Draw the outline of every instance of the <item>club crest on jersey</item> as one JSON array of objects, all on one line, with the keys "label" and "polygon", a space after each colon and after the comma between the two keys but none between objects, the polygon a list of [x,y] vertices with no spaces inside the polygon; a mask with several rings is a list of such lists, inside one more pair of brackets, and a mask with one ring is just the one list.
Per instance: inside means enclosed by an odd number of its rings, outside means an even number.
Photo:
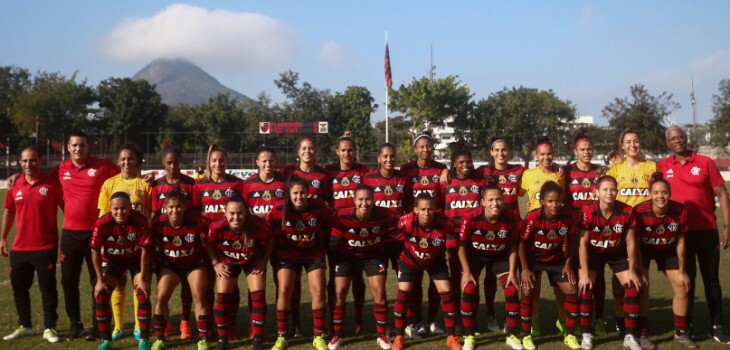
[{"label": "club crest on jersey", "polygon": [[502,229],[498,231],[497,236],[502,239],[506,238],[509,231]]},{"label": "club crest on jersey", "polygon": [[658,234],[663,234],[665,231],[665,227],[661,224],[656,228],[655,232]]},{"label": "club crest on jersey", "polygon": [[568,230],[568,228],[566,227],[561,227],[558,232],[561,236],[565,236],[567,234]]},{"label": "club crest on jersey", "polygon": [[691,170],[690,171],[693,176],[697,176],[700,175],[700,168],[695,166],[696,167],[691,168]]},{"label": "club crest on jersey", "polygon": [[381,226],[374,226],[371,230],[373,234],[377,234],[379,233],[381,228],[379,227]]},{"label": "club crest on jersey", "polygon": [[429,244],[428,243],[428,239],[426,238],[421,238],[419,242],[419,247],[423,249],[424,249],[428,248]]},{"label": "club crest on jersey", "polygon": [[402,193],[404,189],[404,186],[400,184],[396,185],[396,191],[400,193]]},{"label": "club crest on jersey", "polygon": [[673,222],[669,224],[667,228],[672,232],[676,232],[677,231],[679,227],[678,223]]},{"label": "club crest on jersey", "polygon": [[602,231],[603,235],[610,235],[611,233],[612,232],[610,227],[609,226],[605,226]]},{"label": "club crest on jersey", "polygon": [[393,191],[390,185],[387,185],[383,191],[386,196],[391,196],[393,193]]},{"label": "club crest on jersey", "polygon": [[242,248],[242,244],[240,240],[235,240],[232,245],[232,248],[236,250],[240,250]]},{"label": "club crest on jersey", "polygon": [[320,188],[321,183],[320,181],[315,179],[311,183],[314,188]]},{"label": "club crest on jersey", "polygon": [[432,240],[433,247],[434,246],[439,246],[444,243],[444,240],[443,240],[439,238],[436,238]]},{"label": "club crest on jersey", "polygon": [[88,170],[87,173],[89,177],[94,177],[96,176],[96,172],[97,170],[92,168]]},{"label": "club crest on jersey", "polygon": [[46,196],[48,193],[49,189],[46,187],[44,186],[39,189],[39,192],[42,196]]},{"label": "club crest on jersey", "polygon": [[138,198],[144,198],[144,192],[142,190],[138,189],[136,190],[135,191],[135,196]]},{"label": "club crest on jersey", "polygon": [[459,194],[462,196],[466,196],[468,193],[468,191],[465,186],[460,186],[459,190]]},{"label": "club crest on jersey", "polygon": [[309,226],[314,227],[317,225],[317,218],[310,218],[308,221]]},{"label": "club crest on jersey", "polygon": [[346,187],[350,185],[350,181],[347,177],[343,177],[340,183],[341,183],[342,186]]},{"label": "club crest on jersey", "polygon": [[230,198],[234,196],[235,192],[231,189],[226,189],[225,193],[226,197]]},{"label": "club crest on jersey", "polygon": [[295,225],[295,228],[297,231],[301,231],[305,229],[305,225],[303,221],[299,220],[298,220]]},{"label": "club crest on jersey", "polygon": [[178,247],[182,245],[182,240],[179,236],[175,236],[172,242],[174,246]]},{"label": "club crest on jersey", "polygon": [[419,183],[423,186],[427,186],[429,183],[428,177],[426,176],[422,176],[420,181]]},{"label": "club crest on jersey", "polygon": [[433,175],[432,178],[432,182],[438,182],[439,180],[439,175]]},{"label": "club crest on jersey", "polygon": [[361,228],[359,233],[360,237],[367,237],[369,234],[368,230],[365,228]]},{"label": "club crest on jersey", "polygon": [[212,197],[216,200],[218,200],[222,198],[222,194],[221,194],[220,190],[215,190],[213,193]]},{"label": "club crest on jersey", "polygon": [[185,235],[185,241],[189,243],[194,243],[196,240],[195,235],[191,233],[189,233]]},{"label": "club crest on jersey", "polygon": [[555,239],[557,235],[555,231],[556,230],[550,230],[547,235],[547,238],[551,240]]},{"label": "club crest on jersey", "polygon": [[498,179],[498,183],[503,184],[507,182],[507,178],[503,175],[500,175]]},{"label": "club crest on jersey", "polygon": [[518,182],[518,176],[514,174],[510,174],[508,177],[509,181],[512,182]]},{"label": "club crest on jersey", "polygon": [[357,184],[361,183],[361,177],[359,175],[355,175],[352,177],[352,181],[355,183],[359,183]]},{"label": "club crest on jersey", "polygon": [[490,240],[494,240],[495,239],[495,235],[494,231],[490,230],[491,231],[488,231],[486,235],[485,234],[486,239]]},{"label": "club crest on jersey", "polygon": [[584,178],[581,184],[584,188],[589,188],[592,184],[592,183],[589,178]]},{"label": "club crest on jersey", "polygon": [[616,224],[613,226],[613,230],[617,233],[619,233],[619,234],[623,232],[623,225],[621,224]]},{"label": "club crest on jersey", "polygon": [[470,188],[471,192],[475,193],[479,193],[480,189],[479,186],[473,185]]},{"label": "club crest on jersey", "polygon": [[263,192],[262,199],[266,201],[268,201],[272,199],[270,191],[267,190]]}]

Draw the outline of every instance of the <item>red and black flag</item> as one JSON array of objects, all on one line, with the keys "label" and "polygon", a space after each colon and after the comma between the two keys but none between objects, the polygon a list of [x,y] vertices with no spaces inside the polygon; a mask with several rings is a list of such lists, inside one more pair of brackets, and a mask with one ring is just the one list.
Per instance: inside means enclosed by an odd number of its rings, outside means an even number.
[{"label": "red and black flag", "polygon": [[392,75],[390,61],[388,44],[386,43],[385,53],[384,66],[385,79],[387,88],[390,89],[392,86]]}]

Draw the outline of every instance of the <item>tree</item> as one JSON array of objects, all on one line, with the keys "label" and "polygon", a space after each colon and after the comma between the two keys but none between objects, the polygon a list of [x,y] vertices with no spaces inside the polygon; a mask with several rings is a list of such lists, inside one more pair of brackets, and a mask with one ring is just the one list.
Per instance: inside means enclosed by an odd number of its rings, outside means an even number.
[{"label": "tree", "polygon": [[190,116],[184,124],[188,129],[200,132],[196,141],[198,145],[207,145],[215,143],[232,152],[240,150],[241,144],[241,136],[240,132],[245,128],[245,114],[242,109],[237,106],[237,100],[231,97],[229,93],[221,93],[209,98],[208,103],[194,107]]},{"label": "tree", "polygon": [[674,111],[681,108],[680,104],[672,100],[673,95],[663,91],[659,96],[652,96],[642,84],[634,84],[630,88],[631,97],[615,98],[613,102],[605,106],[602,111],[603,116],[608,118],[610,127],[614,130],[616,140],[624,129],[634,129],[640,133],[642,149],[646,152],[654,154],[660,154],[666,152],[665,131],[668,123],[666,119]]},{"label": "tree", "polygon": [[[0,139],[0,144],[3,144],[2,148],[10,146],[13,149],[18,149],[19,141],[16,137],[12,137],[18,133],[13,121],[14,108],[13,101],[16,95],[26,90],[31,83],[31,75],[29,71],[23,68],[11,66],[0,67],[0,127],[2,139]],[[8,145],[4,145],[8,141],[10,141]]]},{"label": "tree", "polygon": [[20,134],[26,136],[35,135],[39,141],[48,139],[62,142],[71,130],[83,127],[86,123],[86,116],[89,106],[94,100],[93,89],[86,85],[86,81],[76,82],[76,73],[68,79],[59,73],[52,73],[40,72],[34,76],[31,83],[27,84],[27,72],[18,72],[20,80],[15,82],[17,90],[12,95],[11,101],[12,107],[12,121]]},{"label": "tree", "polygon": [[433,80],[425,77],[418,80],[414,78],[408,86],[402,85],[396,90],[392,90],[390,109],[403,114],[411,124],[409,129],[413,136],[425,128],[441,127],[449,116],[456,120],[465,119],[472,109],[471,100],[472,95],[467,85],[460,82],[457,76],[450,75],[445,78]]},{"label": "tree", "polygon": [[[410,127],[409,123],[404,116],[389,117],[389,129],[400,131],[398,132],[390,132],[389,137],[389,142],[395,146],[399,164],[400,163],[404,163],[412,158],[413,151],[412,139],[409,132],[402,132]],[[379,144],[385,142],[384,136],[385,134],[385,120],[376,122],[373,129]]]},{"label": "tree", "polygon": [[522,87],[511,89],[506,88],[478,102],[474,112],[470,117],[457,120],[456,126],[463,130],[468,130],[465,136],[471,143],[479,148],[489,147],[484,143],[494,137],[505,138],[510,144],[514,155],[519,155],[527,164],[531,158],[535,143],[540,136],[549,136],[556,147],[568,142],[569,136],[568,124],[575,119],[575,108],[569,100],[560,100],[551,89],[547,91]]},{"label": "tree", "polygon": [[358,147],[358,156],[362,159],[363,154],[374,152],[377,146],[377,141],[373,134],[373,130],[370,120],[370,116],[375,110],[377,106],[374,103],[374,99],[367,88],[358,86],[350,86],[343,93],[337,92],[331,102],[329,109],[330,134],[335,137],[339,137],[346,131],[350,131]]},{"label": "tree", "polygon": [[712,130],[711,139],[711,144],[717,147],[721,147],[730,156],[730,80],[726,79],[722,79],[719,84],[718,94],[713,95],[713,105],[712,109],[714,114],[713,118],[710,122],[710,130]]},{"label": "tree", "polygon": [[114,150],[125,140],[134,141],[141,145],[146,145],[149,152],[149,140],[155,141],[154,135],[159,131],[164,122],[168,107],[163,103],[159,94],[155,91],[154,86],[144,80],[134,80],[130,78],[115,78],[111,77],[100,82],[96,89],[100,108],[106,109],[106,114],[101,121],[101,127],[111,135],[111,146]]}]

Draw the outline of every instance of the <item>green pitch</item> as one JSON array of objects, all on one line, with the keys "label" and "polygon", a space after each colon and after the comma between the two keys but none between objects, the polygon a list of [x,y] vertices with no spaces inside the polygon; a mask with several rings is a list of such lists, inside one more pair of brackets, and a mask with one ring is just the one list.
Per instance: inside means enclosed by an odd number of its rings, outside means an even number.
[{"label": "green pitch", "polygon": [[[671,307],[671,291],[663,275],[653,269],[651,273],[651,301],[649,323],[653,341],[662,349],[683,349],[671,341],[673,336],[673,323]],[[37,335],[10,342],[0,340],[0,346],[11,349],[95,349],[99,343],[80,340],[50,344],[42,339],[42,312],[40,294],[35,284],[31,290],[34,329]],[[543,281],[539,320],[543,336],[534,339],[539,349],[567,349],[554,325],[557,317],[551,288]],[[380,349],[375,343],[376,337],[371,298],[367,291],[364,311],[365,335],[358,337],[351,336],[354,327],[352,303],[348,304],[344,343],[341,349]],[[0,258],[0,335],[8,334],[17,327],[17,320],[8,273],[8,258]],[[727,348],[711,340],[709,336],[709,321],[707,317],[707,305],[704,299],[704,289],[698,276],[695,324],[695,329],[699,337],[699,344],[702,349]],[[476,337],[477,349],[507,349],[502,333],[486,332],[485,309],[482,305],[479,315],[480,335]],[[268,348],[275,341],[275,289],[269,272],[267,279],[268,316],[266,320],[265,343]],[[173,335],[169,344],[171,348],[195,349],[195,341],[180,342],[177,327],[180,317],[179,295],[177,290],[170,304],[173,327]],[[116,349],[136,349],[136,343],[131,336],[133,326],[132,293],[129,285],[125,322],[128,336],[115,343]],[[88,283],[88,277],[85,268],[81,278],[82,316],[86,327],[90,324],[91,287]],[[311,334],[311,316],[310,297],[305,276],[303,280],[301,318],[304,334]],[[406,342],[408,349],[445,349],[445,335]],[[59,318],[57,330],[63,339],[69,330],[69,325],[65,310],[59,269],[57,274],[59,298]],[[612,331],[605,336],[595,338],[594,343],[597,349],[622,349],[622,343]],[[730,278],[723,269],[720,277],[724,291],[724,315],[730,318]],[[239,337],[247,335],[248,312],[244,295],[237,323]],[[609,330],[613,329],[613,300],[609,280],[605,312]],[[391,310],[397,289],[394,272],[389,271],[387,286]],[[289,349],[312,349],[310,336],[302,339],[291,339]],[[499,288],[496,302],[497,318],[504,316],[503,297]],[[250,341],[239,340],[231,344],[234,349],[250,349]],[[729,250],[722,253],[722,264],[727,265],[730,261]],[[6,190],[0,190],[0,201],[4,201]],[[14,233],[14,229],[8,238],[11,243]],[[240,286],[245,290],[245,284],[241,278]],[[424,299],[423,314],[426,315],[426,304]],[[390,319],[391,329],[393,325],[391,311]],[[59,224],[63,216],[59,211]]]}]

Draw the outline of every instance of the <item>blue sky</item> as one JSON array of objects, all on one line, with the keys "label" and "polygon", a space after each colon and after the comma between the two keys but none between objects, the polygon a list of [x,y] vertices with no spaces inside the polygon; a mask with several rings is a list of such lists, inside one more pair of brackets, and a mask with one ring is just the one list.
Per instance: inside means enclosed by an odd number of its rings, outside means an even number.
[{"label": "blue sky", "polygon": [[598,124],[606,124],[600,110],[614,98],[628,96],[630,84],[642,83],[655,95],[667,90],[682,107],[671,116],[679,123],[691,123],[690,84],[694,74],[698,122],[712,119],[711,103],[721,79],[730,79],[730,1],[612,1],[608,2],[540,1],[503,2],[489,1],[215,1],[180,2],[164,1],[4,1],[0,6],[0,65],[15,65],[35,70],[57,71],[70,76],[73,72],[93,85],[106,78],[131,76],[156,56],[184,57],[198,64],[224,84],[252,97],[265,90],[276,101],[282,100],[273,83],[279,73],[290,68],[315,87],[341,91],[351,85],[367,86],[381,107],[373,118],[382,119],[384,95],[383,61],[385,29],[389,31],[394,86],[428,74],[430,48],[432,44],[436,76],[458,75],[463,83],[468,83],[477,101],[505,87],[522,86],[554,90],[560,98],[572,100],[581,115],[594,115]]}]

